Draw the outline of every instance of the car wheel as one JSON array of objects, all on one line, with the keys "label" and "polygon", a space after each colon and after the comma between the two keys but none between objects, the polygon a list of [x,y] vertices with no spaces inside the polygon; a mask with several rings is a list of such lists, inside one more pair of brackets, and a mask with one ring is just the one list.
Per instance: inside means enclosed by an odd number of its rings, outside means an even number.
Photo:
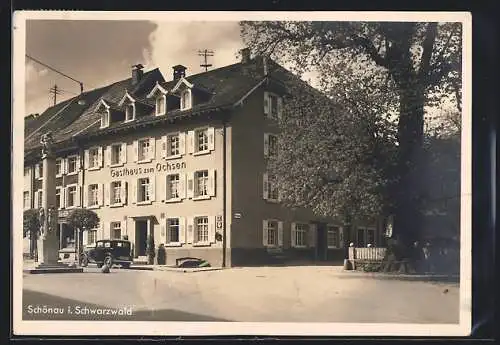
[{"label": "car wheel", "polygon": [[104,259],[104,264],[111,268],[113,264],[113,260],[114,262],[112,255],[107,255]]},{"label": "car wheel", "polygon": [[80,259],[80,263],[81,267],[87,267],[89,262],[88,258],[85,254],[81,255]]},{"label": "car wheel", "polygon": [[97,268],[101,268],[103,265],[103,263],[97,263]]},{"label": "car wheel", "polygon": [[122,267],[126,269],[130,268],[130,263],[124,263],[123,262]]}]

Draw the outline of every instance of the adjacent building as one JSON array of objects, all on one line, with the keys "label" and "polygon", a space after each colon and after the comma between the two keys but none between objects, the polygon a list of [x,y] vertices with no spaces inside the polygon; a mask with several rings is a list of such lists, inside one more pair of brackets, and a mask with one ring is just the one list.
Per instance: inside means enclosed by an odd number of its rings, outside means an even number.
[{"label": "adjacent building", "polygon": [[[57,157],[57,206],[60,211],[58,232],[61,248],[74,246],[74,231],[66,225],[65,218],[72,209],[82,207],[94,210],[100,218],[99,228],[84,230],[83,239],[84,245],[92,245],[98,239],[127,238],[133,243],[134,257],[139,261],[145,260],[148,235],[153,237],[156,245],[163,244],[166,248],[167,264],[173,264],[177,258],[189,256],[206,259],[213,266],[228,266],[266,264],[278,256],[285,260],[340,260],[344,258],[343,225],[332,218],[317,217],[309,209],[293,210],[281,206],[279,194],[268,175],[266,164],[268,157],[275,154],[278,129],[277,121],[282,114],[283,96],[287,91],[282,77],[290,73],[271,60],[261,57],[250,58],[248,51],[243,49],[241,62],[188,77],[184,65],[174,66],[171,80],[166,81],[158,68],[144,73],[141,64],[133,67],[131,78],[88,92],[53,106],[40,115],[25,119],[25,166],[24,209],[37,208],[41,202],[40,136],[49,130],[53,132]],[[376,226],[356,226],[351,231],[358,245],[377,244],[380,233]]]}]

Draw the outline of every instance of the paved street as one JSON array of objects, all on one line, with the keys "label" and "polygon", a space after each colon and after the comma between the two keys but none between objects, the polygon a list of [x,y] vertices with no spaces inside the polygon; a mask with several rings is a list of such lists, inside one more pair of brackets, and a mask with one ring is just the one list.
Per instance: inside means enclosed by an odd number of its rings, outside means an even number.
[{"label": "paved street", "polygon": [[[340,267],[316,266],[278,267],[240,268],[215,271],[188,273],[161,271],[140,271],[113,269],[110,274],[103,274],[94,268],[88,268],[83,274],[48,274],[34,275],[24,274],[23,313],[25,319],[81,319],[210,321],[289,322],[389,322],[412,323],[458,323],[459,305],[459,284],[378,279],[342,271]],[[73,310],[76,306],[92,309],[112,308],[116,310],[122,307],[129,308],[132,315],[100,315],[65,313],[61,315],[36,314],[31,311],[37,306],[69,308]]]}]

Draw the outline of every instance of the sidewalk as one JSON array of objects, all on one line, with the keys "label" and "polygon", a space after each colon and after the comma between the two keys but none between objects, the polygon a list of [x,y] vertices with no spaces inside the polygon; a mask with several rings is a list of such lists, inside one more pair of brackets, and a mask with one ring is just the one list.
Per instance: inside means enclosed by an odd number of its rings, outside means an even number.
[{"label": "sidewalk", "polygon": [[181,268],[172,266],[162,265],[147,265],[133,264],[127,269],[132,270],[137,270],[160,271],[167,271],[183,273],[190,273],[206,271],[211,271],[222,270],[222,267],[210,267],[188,268]]},{"label": "sidewalk", "polygon": [[460,279],[460,275],[450,275],[429,273],[427,274],[408,274],[376,272],[363,272],[351,270],[343,270],[342,272],[344,277],[360,278],[365,277],[365,278],[384,279],[388,279],[410,281],[418,281],[441,282],[452,282],[459,283]]}]

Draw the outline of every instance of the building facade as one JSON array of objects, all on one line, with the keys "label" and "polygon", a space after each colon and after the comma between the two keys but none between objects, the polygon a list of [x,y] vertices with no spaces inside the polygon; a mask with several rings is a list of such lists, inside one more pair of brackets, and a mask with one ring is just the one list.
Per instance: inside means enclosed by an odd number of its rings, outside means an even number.
[{"label": "building facade", "polygon": [[[51,108],[35,118],[26,119],[24,208],[37,208],[41,202],[41,168],[39,160],[39,136],[49,129],[54,132],[57,155],[57,197],[60,217],[59,235],[61,248],[74,246],[74,231],[66,225],[65,218],[72,209],[81,207],[94,210],[101,220],[97,229],[86,229],[83,234],[83,245],[92,245],[98,239],[128,238],[132,242],[134,257],[139,261],[145,261],[148,236],[152,236],[156,245],[164,244],[168,265],[174,264],[178,257],[196,257],[205,259],[213,266],[234,266],[272,263],[275,259],[294,261],[341,260],[345,257],[343,224],[332,218],[318,217],[307,209],[293,210],[281,206],[279,194],[267,171],[267,158],[276,153],[279,118],[282,112],[285,89],[279,79],[280,73],[290,73],[269,60],[259,57],[250,59],[245,52],[240,63],[186,77],[185,66],[175,66],[172,80],[167,82],[158,70],[142,72],[141,66],[134,67],[131,78],[81,95]],[[355,225],[347,236],[359,245],[377,244],[380,233],[375,225],[367,226]]]}]

